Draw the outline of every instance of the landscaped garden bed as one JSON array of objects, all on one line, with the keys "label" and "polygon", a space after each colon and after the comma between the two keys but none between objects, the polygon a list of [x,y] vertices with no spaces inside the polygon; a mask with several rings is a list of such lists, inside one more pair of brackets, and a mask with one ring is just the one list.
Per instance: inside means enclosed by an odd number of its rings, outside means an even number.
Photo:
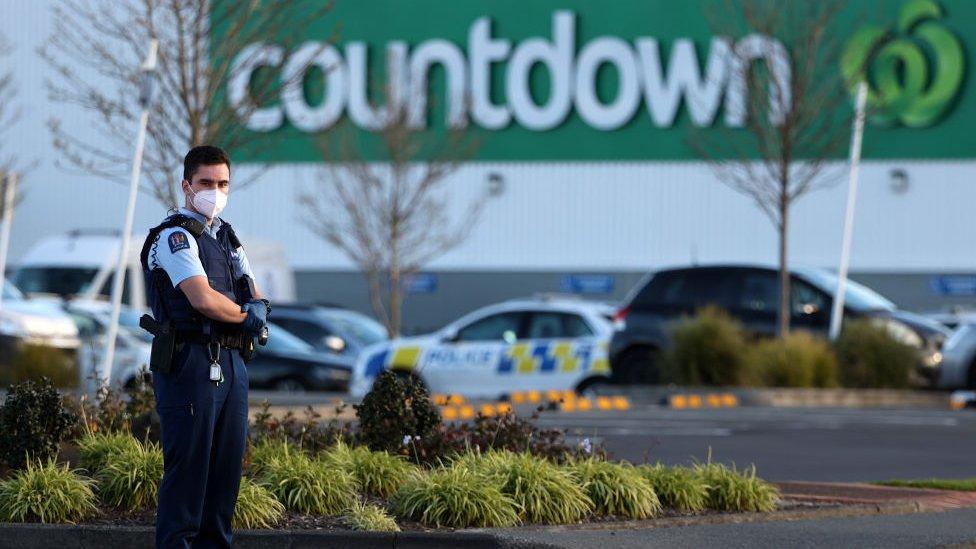
[{"label": "landscaped garden bed", "polygon": [[[235,521],[236,528],[264,528],[389,531],[479,527],[505,527],[526,524],[572,524],[726,513],[774,511],[779,503],[777,489],[755,475],[754,469],[741,470],[711,462],[688,468],[618,462],[588,440],[570,445],[561,431],[537,429],[534,419],[507,414],[497,417],[479,417],[468,423],[444,423],[421,385],[391,374],[380,376],[372,393],[356,408],[358,422],[321,421],[310,409],[303,419],[291,414],[279,420],[260,412],[252,424]],[[164,460],[155,437],[159,427],[153,420],[151,389],[138,387],[126,400],[108,391],[97,403],[64,403],[49,386],[32,384],[12,388],[0,413],[0,429],[6,428],[5,469],[0,475],[0,522],[62,522],[126,525],[151,525]],[[31,433],[29,440],[12,433]]]}]

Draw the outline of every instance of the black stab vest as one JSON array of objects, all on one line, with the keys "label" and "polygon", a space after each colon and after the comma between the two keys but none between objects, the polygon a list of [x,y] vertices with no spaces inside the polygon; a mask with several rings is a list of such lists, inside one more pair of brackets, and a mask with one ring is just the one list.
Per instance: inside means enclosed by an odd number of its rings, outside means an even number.
[{"label": "black stab vest", "polygon": [[237,333],[241,325],[225,323],[208,319],[194,309],[185,295],[179,288],[174,287],[170,278],[164,269],[158,266],[150,270],[148,260],[155,247],[169,245],[157,239],[160,232],[166,228],[179,227],[187,230],[195,239],[198,246],[199,256],[211,288],[238,304],[243,304],[238,290],[240,281],[234,275],[232,252],[241,245],[230,224],[222,221],[215,238],[206,232],[203,223],[182,214],[176,214],[167,218],[160,224],[149,231],[140,256],[146,281],[149,305],[156,321],[162,324],[172,322],[174,328],[180,331],[198,333]]}]

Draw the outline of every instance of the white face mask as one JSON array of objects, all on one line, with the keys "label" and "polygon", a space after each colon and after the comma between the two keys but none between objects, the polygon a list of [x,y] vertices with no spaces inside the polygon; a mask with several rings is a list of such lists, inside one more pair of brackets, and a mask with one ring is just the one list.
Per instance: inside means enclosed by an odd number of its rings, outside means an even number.
[{"label": "white face mask", "polygon": [[188,189],[193,193],[192,203],[195,209],[201,214],[211,219],[218,215],[225,207],[228,199],[228,194],[214,189],[209,189],[198,192],[193,191],[192,186]]}]

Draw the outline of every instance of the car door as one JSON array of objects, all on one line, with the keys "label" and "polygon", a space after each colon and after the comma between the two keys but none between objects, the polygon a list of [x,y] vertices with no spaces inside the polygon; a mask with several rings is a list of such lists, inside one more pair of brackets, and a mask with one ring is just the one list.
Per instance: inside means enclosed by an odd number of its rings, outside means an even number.
[{"label": "car door", "polygon": [[324,352],[335,352],[327,347],[325,341],[327,337],[334,334],[330,330],[320,324],[301,319],[289,318],[274,318],[274,322],[289,332],[311,345],[317,350]]},{"label": "car door", "polygon": [[583,378],[588,376],[596,349],[597,339],[593,330],[578,313],[557,311],[535,311],[528,314],[525,324],[525,336],[509,350],[509,359],[513,362],[507,370],[512,374],[510,384],[511,390],[565,390],[574,388]]},{"label": "car door", "polygon": [[454,393],[493,398],[504,392],[504,385],[499,382],[498,373],[499,364],[509,348],[516,343],[523,331],[524,313],[516,310],[490,314],[474,320],[458,328],[454,337],[436,344],[425,352],[420,365],[421,373],[433,392]]},{"label": "car door", "polygon": [[779,299],[779,284],[778,275],[775,271],[760,269],[741,269],[736,272],[737,281],[733,304],[729,310],[750,332],[767,337],[775,336],[777,329],[777,319]]}]

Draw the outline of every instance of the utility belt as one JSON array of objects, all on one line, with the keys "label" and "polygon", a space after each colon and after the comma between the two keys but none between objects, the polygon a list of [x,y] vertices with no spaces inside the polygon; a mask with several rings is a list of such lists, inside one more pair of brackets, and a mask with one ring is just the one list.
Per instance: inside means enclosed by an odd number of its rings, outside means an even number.
[{"label": "utility belt", "polygon": [[140,319],[140,326],[154,336],[151,349],[150,360],[150,370],[154,372],[171,373],[174,358],[186,343],[195,343],[222,348],[239,350],[243,361],[248,363],[255,353],[255,346],[254,337],[249,335],[242,331],[220,332],[208,334],[195,330],[183,330],[175,328],[171,323],[159,323],[151,315],[143,315]]}]

